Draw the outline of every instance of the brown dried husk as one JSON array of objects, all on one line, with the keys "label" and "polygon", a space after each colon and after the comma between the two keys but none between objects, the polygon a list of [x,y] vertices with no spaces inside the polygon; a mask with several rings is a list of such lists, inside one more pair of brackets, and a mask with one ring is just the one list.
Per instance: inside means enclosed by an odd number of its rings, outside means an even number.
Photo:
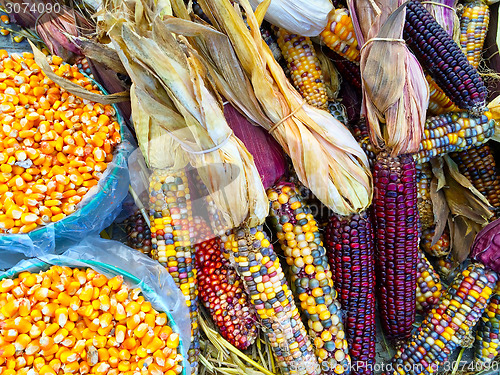
[{"label": "brown dried husk", "polygon": [[[157,9],[151,2],[138,0],[134,2],[115,4],[108,15],[107,23],[110,36],[124,66],[135,85],[134,92],[140,105],[160,128],[157,135],[166,134],[175,139],[181,146],[174,158],[184,158],[186,154],[193,167],[197,168],[203,181],[220,211],[222,222],[228,227],[235,227],[246,221],[251,227],[263,222],[268,212],[268,201],[252,157],[238,138],[234,136],[224,117],[221,100],[209,81],[205,81],[208,76],[187,42],[176,37],[160,28],[161,20],[154,11],[172,13],[166,8]],[[141,149],[149,159],[152,168],[162,168],[167,164],[172,164],[171,157],[161,150],[154,151],[151,156],[151,149],[143,142],[150,142],[151,134],[147,135],[147,130],[140,130],[139,140],[142,144]],[[155,165],[151,164],[154,155]]]},{"label": "brown dried husk", "polygon": [[456,163],[446,154],[444,157],[431,160],[433,175],[430,190],[436,225],[435,234],[431,243],[436,243],[441,236],[447,223],[450,231],[450,243],[452,258],[460,262],[466,259],[469,254],[472,243],[477,233],[486,225],[493,214],[490,210],[491,206],[487,200],[472,184],[467,178],[460,173]]},{"label": "brown dried husk", "polygon": [[250,30],[246,26],[238,6],[232,6],[229,0],[200,0],[200,4],[216,29],[200,22],[196,23],[189,21],[185,11],[176,11],[176,15],[184,14],[186,19],[168,18],[165,23],[166,29],[188,37],[197,50],[221,94],[252,121],[269,130],[279,123],[272,134],[291,158],[299,178],[322,202],[336,212],[346,215],[364,209],[371,203],[372,185],[371,177],[366,156],[347,129],[327,112],[313,107],[305,103],[299,94],[288,81],[282,69],[275,60],[269,48],[262,40],[259,29],[259,24],[265,11],[265,7],[257,9],[255,16],[247,0],[243,0],[238,3],[243,7]]},{"label": "brown dried husk", "polygon": [[[424,128],[429,97],[429,89],[422,69],[415,57],[408,49],[405,43],[401,41],[405,16],[404,6],[397,9],[397,1],[385,2],[378,7],[373,2],[361,0],[355,3],[350,2],[351,15],[356,11],[360,13],[352,15],[358,40],[367,41],[362,47],[360,65],[363,84],[363,112],[366,117],[371,130],[370,134],[372,143],[379,148],[386,148],[391,151],[392,155],[411,153],[418,151]],[[376,40],[381,37],[387,40]],[[373,24],[366,21],[373,20]]]}]

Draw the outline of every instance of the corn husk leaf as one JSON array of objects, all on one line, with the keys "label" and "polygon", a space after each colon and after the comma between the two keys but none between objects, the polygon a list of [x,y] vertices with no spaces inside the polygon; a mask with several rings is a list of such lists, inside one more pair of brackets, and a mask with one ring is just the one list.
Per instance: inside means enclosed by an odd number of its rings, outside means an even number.
[{"label": "corn husk leaf", "polygon": [[217,30],[208,31],[212,27],[176,18],[167,18],[165,23],[168,30],[189,37],[204,62],[220,92],[237,108],[251,120],[268,130],[275,124],[279,124],[272,134],[292,159],[296,172],[303,183],[326,205],[337,213],[348,214],[363,209],[371,203],[372,185],[366,157],[348,130],[328,113],[305,104],[299,93],[291,86],[282,69],[275,60],[271,51],[261,38],[258,21],[254,16],[247,0],[241,2],[250,30],[247,27],[238,8],[232,6],[228,0],[204,0],[199,2],[204,12],[216,26]]},{"label": "corn husk leaf", "polygon": [[[442,158],[434,159],[431,161],[433,168],[434,177],[431,183],[431,196],[435,216],[436,226],[435,234],[432,241],[436,240],[442,235],[447,220],[450,231],[450,244],[452,257],[460,262],[466,259],[469,253],[473,240],[482,227],[486,225],[493,214],[490,210],[491,206],[487,200],[472,184],[467,178],[460,173],[456,164],[449,156],[446,155]],[[438,186],[438,179],[445,179],[445,183],[440,189]]]},{"label": "corn husk leaf", "polygon": [[[428,2],[424,1],[423,0],[422,4],[443,28],[454,40],[460,46],[460,21],[456,12],[457,0],[433,0]],[[443,4],[447,6],[437,5],[439,4]],[[450,9],[450,7],[454,9]]]},{"label": "corn husk leaf", "polygon": [[[372,143],[379,148],[387,148],[391,150],[392,155],[411,153],[418,151],[425,123],[426,112],[429,98],[429,89],[423,71],[415,57],[411,54],[405,44],[399,41],[402,37],[403,26],[405,21],[405,8],[401,6],[387,17],[375,38],[384,38],[392,41],[374,39],[362,47],[360,65],[363,84],[363,110],[371,130],[370,134]],[[383,19],[383,13],[375,19],[375,23],[367,34],[373,35]]]},{"label": "corn husk leaf", "polygon": [[[228,227],[233,227],[245,222],[252,226],[262,223],[267,215],[268,209],[268,201],[253,159],[239,139],[233,135],[224,117],[222,104],[210,82],[206,81],[207,75],[187,41],[176,38],[169,32],[165,32],[161,26],[161,18],[156,16],[154,2],[138,0],[130,8],[123,4],[124,8],[112,8],[114,11],[108,19],[109,33],[122,62],[135,85],[135,91],[138,101],[151,118],[161,125],[161,130],[177,141],[188,157],[193,167],[197,168],[203,181],[220,211],[223,223]],[[142,142],[146,139],[145,132],[139,137]],[[141,149],[146,150],[144,144]],[[150,163],[152,158],[148,155]]]},{"label": "corn husk leaf", "polygon": [[[328,20],[328,15],[333,9],[332,3],[328,0],[272,0],[265,14],[264,19],[274,25],[278,26],[298,35],[306,36],[310,37],[319,35],[323,31],[327,24]],[[263,0],[250,0],[249,2],[253,9],[255,11],[260,4],[264,2]],[[258,13],[259,25],[261,22],[261,15]]]},{"label": "corn husk leaf", "polygon": [[47,77],[51,79],[55,83],[69,92],[81,98],[104,104],[110,104],[117,103],[129,100],[129,93],[126,91],[118,93],[106,95],[98,94],[87,90],[79,85],[59,76],[53,72],[49,64],[45,55],[30,41],[28,41],[31,45],[36,63]]},{"label": "corn husk leaf", "polygon": [[491,112],[495,121],[495,130],[494,134],[491,139],[500,142],[500,95],[499,95],[488,104],[488,108],[490,112]]}]

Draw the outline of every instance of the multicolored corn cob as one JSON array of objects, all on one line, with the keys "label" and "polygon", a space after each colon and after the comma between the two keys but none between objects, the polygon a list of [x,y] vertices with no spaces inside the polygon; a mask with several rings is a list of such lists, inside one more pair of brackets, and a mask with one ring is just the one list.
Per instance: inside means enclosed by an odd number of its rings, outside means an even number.
[{"label": "multicolored corn cob", "polygon": [[416,301],[416,311],[422,314],[425,314],[437,305],[442,293],[442,286],[439,275],[435,271],[431,264],[427,259],[422,251],[418,251],[417,278]]},{"label": "multicolored corn cob", "polygon": [[456,112],[460,110],[453,102],[443,91],[432,78],[430,75],[426,75],[426,79],[429,85],[430,95],[429,99],[428,112],[433,115],[438,115],[449,112]]},{"label": "multicolored corn cob", "polygon": [[500,286],[498,283],[494,293],[494,294],[491,298],[478,326],[478,329],[476,333],[475,350],[475,360],[480,363],[485,365],[491,362],[500,353]]},{"label": "multicolored corn cob", "polygon": [[435,227],[433,226],[423,231],[421,238],[420,245],[423,250],[428,254],[435,257],[444,257],[448,255],[451,250],[450,245],[450,241],[449,232],[447,227],[441,236],[438,240],[435,245],[431,246],[433,237],[435,232]]},{"label": "multicolored corn cob", "polygon": [[283,55],[287,62],[293,84],[308,104],[325,109],[327,108],[327,93],[322,72],[321,67],[312,43],[309,37],[305,37],[292,34],[283,29],[278,29],[277,33],[278,39],[277,41]]},{"label": "multicolored corn cob", "polygon": [[288,286],[278,258],[267,236],[263,231],[262,226],[251,228],[243,226],[227,233],[221,239],[225,252],[236,266],[237,271],[242,278],[252,303],[255,307],[261,324],[267,335],[281,371],[285,375],[294,374],[305,375],[317,375],[321,372],[305,327],[302,322],[291,291]]},{"label": "multicolored corn cob", "polygon": [[474,116],[465,112],[460,112],[448,113],[438,116],[432,117],[426,120],[424,134],[418,152],[415,156],[417,163],[425,163],[434,158],[448,153],[468,150],[474,146],[479,146],[485,142],[494,134],[495,122],[492,118],[492,112],[486,111],[478,116]]},{"label": "multicolored corn cob", "polygon": [[406,16],[403,36],[407,44],[423,66],[443,91],[459,108],[476,112],[482,112],[486,104],[487,89],[475,68],[469,64],[466,57],[452,38],[437,22],[418,0],[410,0],[406,6]]},{"label": "multicolored corn cob", "polygon": [[478,322],[492,294],[498,278],[494,272],[486,270],[484,265],[478,263],[470,265],[456,277],[451,285],[446,291],[437,308],[428,313],[426,317],[409,341],[400,348],[392,361],[392,369],[385,374],[407,374],[409,368],[412,374],[431,374],[437,371],[440,365],[448,360],[449,356],[461,343],[463,339]]},{"label": "multicolored corn cob", "polygon": [[354,30],[353,24],[347,8],[336,8],[330,12],[327,26],[320,34],[321,41],[328,47],[347,60],[358,63],[360,59],[360,51]]},{"label": "multicolored corn cob", "polygon": [[465,2],[460,13],[460,46],[468,61],[473,67],[478,68],[481,58],[481,54],[488,29],[490,17],[490,12],[487,4],[480,0],[474,0],[469,2]]},{"label": "multicolored corn cob", "polygon": [[207,223],[200,218],[194,217],[196,243],[194,247],[196,252],[195,263],[199,284],[200,298],[204,306],[208,309],[222,336],[232,344],[239,349],[244,350],[254,343],[257,335],[256,322],[257,318],[254,306],[250,303],[249,298],[244,289],[242,280],[234,268],[230,266],[229,261],[224,258],[220,248],[220,238],[214,236]]},{"label": "multicolored corn cob", "polygon": [[433,207],[431,198],[430,193],[430,186],[433,175],[431,166],[429,162],[426,163],[416,164],[417,178],[417,205],[420,218],[421,228],[423,232],[434,225],[434,218]]},{"label": "multicolored corn cob", "polygon": [[442,279],[446,280],[450,277],[452,273],[455,268],[455,265],[451,257],[451,253],[449,255],[438,259],[436,266],[436,270]]},{"label": "multicolored corn cob", "polygon": [[361,91],[361,76],[360,69],[359,65],[348,60],[339,55],[331,50],[324,50],[324,52],[333,62],[335,66],[344,79],[346,79],[353,87],[359,91]]},{"label": "multicolored corn cob", "polygon": [[460,171],[473,185],[480,193],[486,197],[495,212],[497,217],[500,209],[500,176],[497,171],[494,155],[489,145],[487,143],[477,147],[471,147],[469,150],[458,153],[451,154],[452,159],[456,162]]},{"label": "multicolored corn cob", "polygon": [[418,220],[415,164],[411,155],[392,157],[386,152],[381,152],[377,157],[373,175],[374,181],[374,196],[373,200],[375,215],[376,263],[378,304],[381,317],[382,328],[389,340],[397,344],[410,336],[415,318],[416,297],[415,288],[417,280],[418,242]]},{"label": "multicolored corn cob", "polygon": [[332,216],[326,230],[325,241],[333,278],[334,286],[338,292],[342,308],[346,313],[345,325],[349,349],[352,360],[356,365],[353,369],[353,375],[372,375],[375,361],[376,328],[375,317],[375,258],[373,236],[370,217],[365,212],[348,217]]},{"label": "multicolored corn cob", "polygon": [[324,374],[336,374],[338,364],[347,370],[350,365],[350,361],[342,318],[340,311],[340,303],[336,300],[337,294],[332,281],[332,273],[328,264],[326,252],[322,242],[318,226],[309,208],[302,199],[294,185],[290,183],[281,183],[266,191],[270,202],[270,210],[269,221],[276,233],[291,273],[291,284],[295,292],[303,315],[308,324],[310,336],[313,340],[316,355]]},{"label": "multicolored corn cob", "polygon": [[328,110],[332,116],[342,123],[343,124],[347,125],[348,121],[347,111],[344,105],[339,101],[329,101],[328,104]]},{"label": "multicolored corn cob", "polygon": [[264,23],[263,24],[260,28],[260,32],[263,39],[266,43],[270,49],[276,61],[280,62],[281,59],[282,61],[283,56],[282,54],[276,38],[274,34],[272,33],[268,24]]},{"label": "multicolored corn cob", "polygon": [[138,210],[130,217],[123,223],[127,226],[125,228],[127,236],[127,245],[132,248],[138,250],[144,254],[149,255],[151,251],[151,232],[149,227],[144,219],[141,212]]},{"label": "multicolored corn cob", "polygon": [[173,174],[159,170],[155,170],[150,178],[149,194],[150,198],[150,216],[152,244],[151,256],[166,268],[185,296],[190,313],[192,332],[191,342],[188,353],[193,375],[198,373],[199,343],[197,274],[194,265],[194,256],[192,246],[192,212],[189,187],[187,177],[183,170]]},{"label": "multicolored corn cob", "polygon": [[379,150],[371,143],[369,135],[369,131],[365,119],[361,118],[357,123],[350,124],[348,128],[351,132],[367,156],[371,169],[374,166]]}]

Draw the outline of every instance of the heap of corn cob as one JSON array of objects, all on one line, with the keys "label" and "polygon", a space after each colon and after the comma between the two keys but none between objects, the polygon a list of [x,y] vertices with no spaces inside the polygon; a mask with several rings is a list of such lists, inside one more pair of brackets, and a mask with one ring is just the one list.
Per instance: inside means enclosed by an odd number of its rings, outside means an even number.
[{"label": "heap of corn cob", "polygon": [[372,226],[370,216],[365,212],[347,217],[332,215],[327,228],[325,237],[329,260],[333,271],[332,275],[335,287],[338,292],[342,307],[347,315],[345,322],[347,338],[351,357],[355,367],[354,374],[372,374],[375,360],[376,329],[375,316],[375,259]]},{"label": "heap of corn cob", "polygon": [[199,350],[198,303],[198,289],[196,268],[194,266],[194,257],[192,245],[192,223],[193,219],[188,181],[183,169],[175,174],[156,169],[150,179],[149,193],[150,199],[151,247],[151,256],[166,268],[186,298],[186,302],[189,309],[191,321],[191,342],[188,353],[193,375],[197,373]]},{"label": "heap of corn cob", "polygon": [[39,273],[23,272],[13,279],[7,277],[0,282],[0,373],[5,375],[34,374],[47,375],[81,373],[114,375],[132,373],[143,373],[145,367],[147,374],[180,374],[183,368],[181,364],[182,356],[177,351],[180,336],[169,326],[166,314],[155,311],[137,288],[132,290],[124,283],[122,275],[109,278],[93,270],[53,266]]},{"label": "heap of corn cob", "polygon": [[196,244],[194,246],[196,256],[195,263],[198,279],[198,286],[201,301],[209,311],[222,336],[237,348],[244,350],[254,343],[257,333],[255,308],[250,304],[248,296],[243,289],[242,281],[235,269],[231,267],[227,259],[225,259],[220,248],[220,238],[215,237],[204,220],[196,216],[194,220]]},{"label": "heap of corn cob", "polygon": [[491,298],[478,326],[476,334],[475,349],[475,360],[483,364],[488,364],[499,354],[500,348],[500,294],[499,296],[500,289],[498,283],[494,294]]},{"label": "heap of corn cob", "polygon": [[492,271],[487,270],[482,264],[477,263],[470,265],[454,279],[441,300],[438,307],[429,312],[424,320],[408,342],[403,345],[392,360],[392,369],[386,374],[405,374],[410,368],[413,374],[427,374],[436,372],[439,366],[445,362],[479,320],[492,294],[498,279],[497,275]]},{"label": "heap of corn cob", "polygon": [[320,237],[319,229],[308,206],[303,201],[295,186],[290,183],[281,183],[267,191],[270,204],[270,221],[277,235],[291,272],[291,282],[302,312],[308,323],[310,336],[314,339],[313,343],[316,349],[316,355],[323,373],[328,374],[339,373],[337,368],[349,369],[350,362],[339,303],[332,279],[332,272],[328,264],[326,252]]},{"label": "heap of corn cob", "polygon": [[[67,92],[47,78],[35,62],[33,54],[29,53],[8,55],[6,51],[0,50],[0,123],[0,138],[3,142],[0,152],[0,234],[11,233],[28,233],[39,226],[58,221],[75,212],[78,204],[89,190],[98,183],[112,158],[115,146],[121,142],[120,127],[114,118],[115,111],[112,106],[85,101]],[[80,73],[77,68],[63,63],[61,58],[53,56],[48,58],[52,69],[58,76],[63,77],[95,93],[99,92],[89,79]]]}]

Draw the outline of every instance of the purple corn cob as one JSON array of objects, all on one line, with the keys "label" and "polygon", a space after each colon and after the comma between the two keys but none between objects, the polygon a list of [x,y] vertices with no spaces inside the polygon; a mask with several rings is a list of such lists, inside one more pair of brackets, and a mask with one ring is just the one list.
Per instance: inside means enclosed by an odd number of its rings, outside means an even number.
[{"label": "purple corn cob", "polygon": [[353,368],[353,375],[368,375],[373,373],[373,367],[375,360],[376,327],[375,322],[375,259],[373,237],[370,216],[365,212],[347,217],[331,216],[326,232],[325,241],[335,289],[338,291],[342,309],[346,312],[345,327],[352,362],[357,365]]},{"label": "purple corn cob", "polygon": [[485,85],[475,68],[469,64],[467,58],[460,48],[418,0],[410,0],[406,6],[406,17],[403,35],[406,42],[419,61],[447,96],[461,109],[479,112],[484,109],[486,100],[487,90]]},{"label": "purple corn cob", "polygon": [[361,79],[360,66],[342,57],[333,51],[328,49],[324,49],[323,51],[333,62],[338,71],[340,72],[343,78],[347,80],[350,84],[358,90],[361,91]]},{"label": "purple corn cob", "polygon": [[416,294],[416,268],[418,257],[418,224],[416,174],[415,164],[412,155],[403,155],[392,157],[385,151],[378,155],[374,170],[374,199],[375,221],[377,289],[378,302],[381,316],[382,327],[389,340],[397,344],[411,336],[412,326],[415,320]]}]

